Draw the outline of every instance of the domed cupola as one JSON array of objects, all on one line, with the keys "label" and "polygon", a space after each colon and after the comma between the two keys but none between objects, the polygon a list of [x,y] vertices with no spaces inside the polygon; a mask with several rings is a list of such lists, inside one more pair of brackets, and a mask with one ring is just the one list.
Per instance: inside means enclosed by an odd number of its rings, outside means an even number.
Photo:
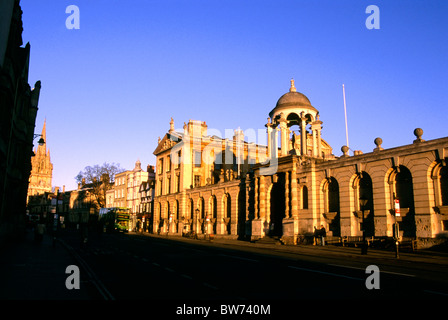
[{"label": "domed cupola", "polygon": [[[289,91],[279,98],[275,107],[269,114],[268,123],[266,124],[268,136],[268,152],[271,157],[277,157],[278,144],[277,136],[280,132],[280,147],[281,149],[280,156],[285,156],[289,154],[296,154],[304,156],[322,157],[322,147],[321,130],[322,128],[318,110],[312,106],[310,100],[303,94],[296,90],[293,79],[291,79],[291,85]],[[299,135],[294,134],[289,128],[295,125],[299,126]],[[307,126],[310,127],[311,134],[307,134]],[[292,137],[289,136],[293,133]]]},{"label": "domed cupola", "polygon": [[[308,115],[309,121],[314,121],[318,113],[318,110],[312,106],[310,100],[303,94],[297,91],[294,84],[294,80],[291,78],[291,86],[288,92],[281,96],[277,102],[275,107],[269,114],[270,118],[273,120],[277,118],[282,112],[286,120],[290,114],[294,113],[297,116],[293,116],[289,118],[301,117],[302,111],[306,115]],[[291,124],[295,124],[295,122]]]}]

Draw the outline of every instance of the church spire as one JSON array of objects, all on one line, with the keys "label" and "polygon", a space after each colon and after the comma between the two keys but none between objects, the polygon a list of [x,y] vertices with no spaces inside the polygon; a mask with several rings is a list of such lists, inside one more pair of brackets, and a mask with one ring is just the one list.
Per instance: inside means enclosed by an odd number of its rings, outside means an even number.
[{"label": "church spire", "polygon": [[43,139],[44,139],[45,142],[46,140],[46,118],[45,118],[43,127],[42,132],[41,134]]}]

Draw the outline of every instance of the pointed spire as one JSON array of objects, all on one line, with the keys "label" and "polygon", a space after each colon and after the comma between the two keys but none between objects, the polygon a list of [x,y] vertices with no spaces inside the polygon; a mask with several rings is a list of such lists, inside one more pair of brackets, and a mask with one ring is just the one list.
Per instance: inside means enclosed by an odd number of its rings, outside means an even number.
[{"label": "pointed spire", "polygon": [[296,92],[296,89],[294,83],[294,79],[292,79],[290,80],[291,86],[289,91],[292,92]]},{"label": "pointed spire", "polygon": [[[38,144],[36,149],[35,154],[40,153],[44,155],[45,156],[49,151],[47,148],[46,139],[47,141],[46,134],[46,120],[45,118],[44,122],[40,138],[39,139],[39,144]],[[40,142],[43,141],[43,143]]]},{"label": "pointed spire", "polygon": [[45,118],[43,127],[42,131],[41,135],[42,133],[42,138],[43,138],[45,142],[46,140],[46,118]]}]

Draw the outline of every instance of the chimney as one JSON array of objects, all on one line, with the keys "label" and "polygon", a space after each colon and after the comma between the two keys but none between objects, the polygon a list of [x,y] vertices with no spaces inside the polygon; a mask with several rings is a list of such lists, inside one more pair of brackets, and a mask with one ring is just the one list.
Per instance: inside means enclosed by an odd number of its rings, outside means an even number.
[{"label": "chimney", "polygon": [[205,121],[193,120],[189,120],[189,122],[187,126],[187,131],[189,135],[197,139],[199,139],[203,136],[207,136],[207,125]]}]

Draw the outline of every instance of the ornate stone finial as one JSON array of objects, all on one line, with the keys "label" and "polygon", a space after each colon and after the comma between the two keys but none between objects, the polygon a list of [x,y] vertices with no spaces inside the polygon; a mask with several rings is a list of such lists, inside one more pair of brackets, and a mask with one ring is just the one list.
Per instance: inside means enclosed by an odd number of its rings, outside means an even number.
[{"label": "ornate stone finial", "polygon": [[345,145],[341,147],[341,151],[343,152],[343,157],[347,157],[349,156],[348,151],[349,153],[349,147]]},{"label": "ornate stone finial", "polygon": [[170,132],[173,132],[174,130],[174,121],[172,117],[171,116],[170,127]]},{"label": "ornate stone finial", "polygon": [[421,138],[421,137],[423,134],[423,130],[420,128],[416,128],[414,131],[414,135],[415,135],[417,139],[412,142],[417,143],[423,142],[426,141]]},{"label": "ornate stone finial", "polygon": [[381,146],[382,142],[383,142],[381,138],[377,137],[374,141],[374,142],[377,147],[373,150],[375,151],[379,151],[384,149]]},{"label": "ornate stone finial", "polygon": [[296,92],[296,89],[294,83],[294,79],[292,79],[290,80],[291,86],[289,91],[292,92]]}]

